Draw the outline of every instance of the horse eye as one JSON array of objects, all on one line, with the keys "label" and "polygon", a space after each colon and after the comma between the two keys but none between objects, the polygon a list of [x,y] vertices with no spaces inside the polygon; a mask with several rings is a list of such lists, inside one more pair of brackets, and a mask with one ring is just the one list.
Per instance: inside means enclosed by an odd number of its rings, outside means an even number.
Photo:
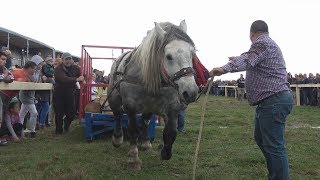
[{"label": "horse eye", "polygon": [[171,61],[172,60],[173,60],[172,56],[173,55],[170,54],[166,55],[166,58]]}]

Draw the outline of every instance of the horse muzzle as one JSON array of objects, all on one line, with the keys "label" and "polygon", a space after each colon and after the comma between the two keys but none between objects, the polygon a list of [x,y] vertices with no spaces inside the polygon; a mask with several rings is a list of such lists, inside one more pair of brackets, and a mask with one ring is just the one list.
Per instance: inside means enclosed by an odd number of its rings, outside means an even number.
[{"label": "horse muzzle", "polygon": [[187,104],[194,102],[195,102],[198,95],[198,90],[193,90],[191,91],[184,91],[182,94],[183,98]]}]

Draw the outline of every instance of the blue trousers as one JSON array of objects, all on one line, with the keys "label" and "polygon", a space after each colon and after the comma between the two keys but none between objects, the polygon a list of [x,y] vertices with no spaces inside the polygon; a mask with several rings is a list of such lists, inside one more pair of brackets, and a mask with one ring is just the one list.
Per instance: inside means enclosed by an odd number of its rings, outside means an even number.
[{"label": "blue trousers", "polygon": [[49,111],[49,102],[45,101],[39,101],[36,106],[39,116],[38,114],[38,121],[36,121],[40,124],[38,125],[45,125],[46,119],[48,115]]},{"label": "blue trousers", "polygon": [[184,130],[185,116],[185,109],[180,109],[178,113],[178,124],[177,129],[179,132],[183,132]]},{"label": "blue trousers", "polygon": [[290,91],[285,91],[272,96],[264,100],[258,105],[256,109],[255,124],[255,130],[254,134],[255,140],[257,144],[260,148],[265,158],[267,163],[268,175],[268,179],[275,180],[285,180],[289,179],[289,173],[288,158],[287,153],[285,147],[285,137],[284,139],[286,117],[291,112],[293,104],[293,97]]}]

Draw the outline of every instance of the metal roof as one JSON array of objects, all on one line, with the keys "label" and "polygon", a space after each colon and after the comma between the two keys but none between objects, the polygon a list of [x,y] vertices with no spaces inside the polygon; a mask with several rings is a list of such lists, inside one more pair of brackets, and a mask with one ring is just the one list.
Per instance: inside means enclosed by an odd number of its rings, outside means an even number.
[{"label": "metal roof", "polygon": [[5,44],[3,45],[7,44],[8,38],[8,32],[9,34],[9,44],[20,48],[26,48],[27,46],[27,39],[29,42],[29,48],[31,49],[35,48],[36,49],[46,48],[50,49],[54,49],[54,48],[46,44],[36,40],[20,34],[10,30],[0,27],[0,43]]}]

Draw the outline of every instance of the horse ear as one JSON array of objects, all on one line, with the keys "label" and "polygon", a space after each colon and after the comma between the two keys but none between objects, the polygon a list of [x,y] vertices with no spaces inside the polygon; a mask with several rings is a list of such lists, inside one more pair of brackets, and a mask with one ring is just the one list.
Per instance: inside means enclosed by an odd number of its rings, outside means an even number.
[{"label": "horse ear", "polygon": [[155,29],[158,34],[162,37],[164,37],[164,36],[166,33],[159,24],[160,23],[156,23],[155,21]]},{"label": "horse ear", "polygon": [[179,28],[180,26],[181,30],[185,32],[186,34],[187,32],[187,25],[185,21],[186,20],[182,20],[180,23]]}]

